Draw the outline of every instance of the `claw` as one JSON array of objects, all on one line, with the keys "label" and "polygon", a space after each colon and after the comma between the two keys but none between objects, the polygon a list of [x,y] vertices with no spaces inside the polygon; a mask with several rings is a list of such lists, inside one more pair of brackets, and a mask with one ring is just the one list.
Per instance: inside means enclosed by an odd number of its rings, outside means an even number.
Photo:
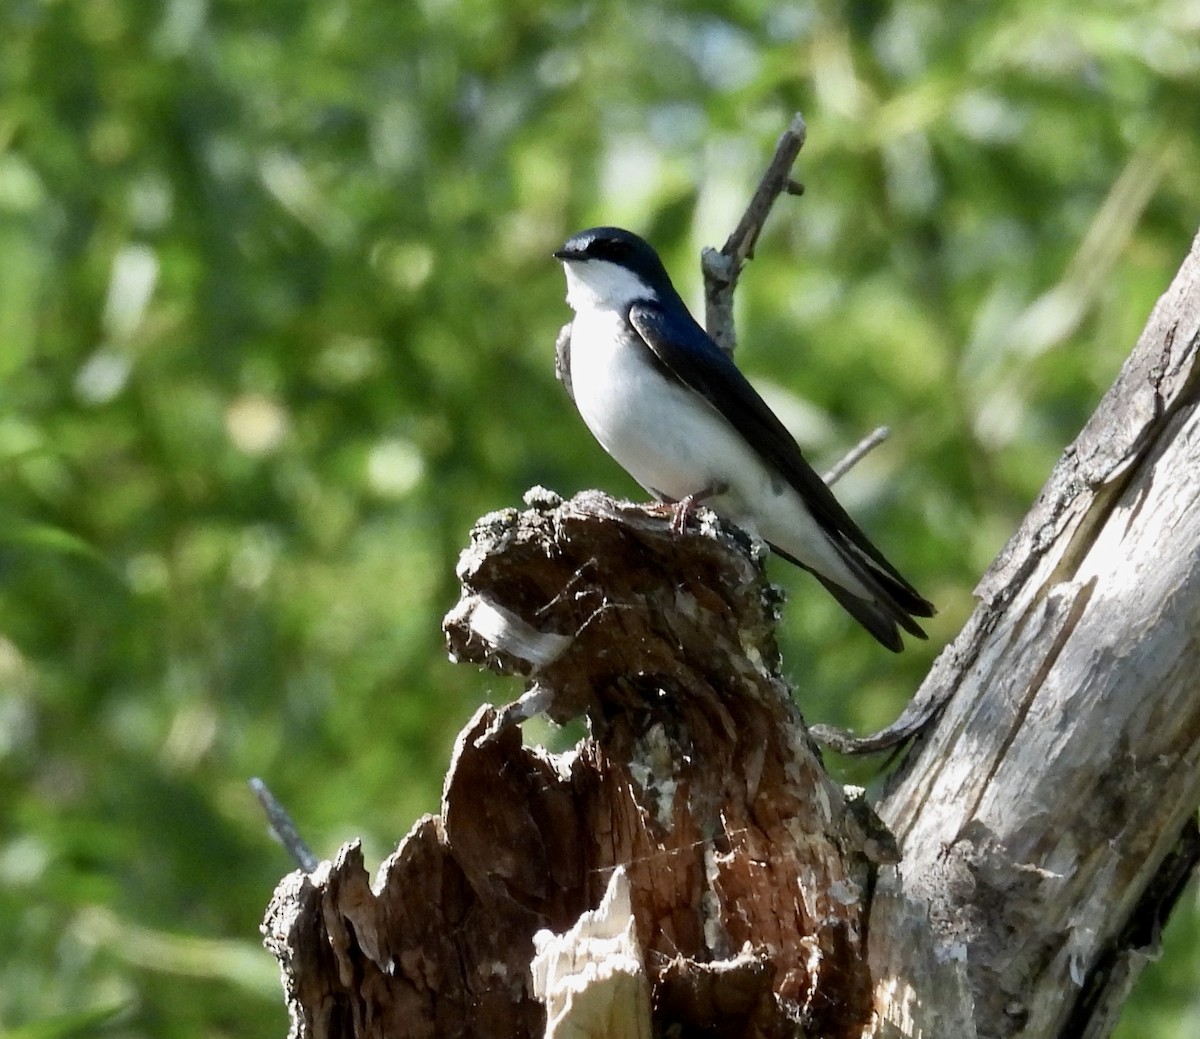
[{"label": "claw", "polygon": [[685,531],[688,519],[696,506],[713,497],[725,492],[726,488],[725,484],[716,484],[686,496],[673,504],[672,511],[671,532],[677,535],[682,535]]},{"label": "claw", "polygon": [[678,536],[684,533],[690,512],[694,509],[695,501],[694,496],[688,495],[674,505],[672,512],[671,529],[672,533]]}]

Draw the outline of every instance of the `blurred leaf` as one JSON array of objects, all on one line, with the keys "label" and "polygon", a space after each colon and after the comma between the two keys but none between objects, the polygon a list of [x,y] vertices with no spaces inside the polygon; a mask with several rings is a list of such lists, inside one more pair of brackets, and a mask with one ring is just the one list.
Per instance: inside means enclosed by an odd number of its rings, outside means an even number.
[{"label": "blurred leaf", "polygon": [[4,1039],[69,1039],[73,1037],[103,1034],[107,1025],[128,1009],[126,1004],[116,1004],[110,1006],[58,1015],[27,1024],[18,1028],[0,1032]]},{"label": "blurred leaf", "polygon": [[105,563],[104,557],[83,539],[59,527],[22,518],[6,510],[0,510],[0,545],[82,557],[94,562]]}]

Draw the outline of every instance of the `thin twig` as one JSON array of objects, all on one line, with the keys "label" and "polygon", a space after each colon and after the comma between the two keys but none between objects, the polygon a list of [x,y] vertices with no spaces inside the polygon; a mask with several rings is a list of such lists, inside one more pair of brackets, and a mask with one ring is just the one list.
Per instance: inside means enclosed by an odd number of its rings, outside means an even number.
[{"label": "thin twig", "polygon": [[771,208],[781,193],[799,194],[803,189],[791,176],[791,170],[806,138],[806,125],[802,116],[796,112],[790,125],[780,138],[773,157],[739,223],[720,251],[708,248],[702,253],[702,268],[705,284],[706,326],[710,335],[726,353],[732,354],[736,344],[733,316],[733,294],[744,263],[753,256],[754,249]]},{"label": "thin twig", "polygon": [[882,443],[890,436],[890,428],[886,426],[880,426],[861,440],[840,460],[829,470],[824,474],[822,478],[826,484],[832,486],[840,479],[869,452]]},{"label": "thin twig", "polygon": [[263,808],[273,833],[303,871],[311,874],[320,862],[300,835],[298,829],[288,813],[261,779],[256,777],[249,780],[249,785]]}]

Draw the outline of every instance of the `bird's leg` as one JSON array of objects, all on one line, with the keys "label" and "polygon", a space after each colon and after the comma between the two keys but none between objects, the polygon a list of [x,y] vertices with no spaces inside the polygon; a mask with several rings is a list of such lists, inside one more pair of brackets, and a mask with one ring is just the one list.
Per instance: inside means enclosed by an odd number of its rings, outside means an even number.
[{"label": "bird's leg", "polygon": [[727,486],[723,483],[716,483],[699,491],[688,495],[673,504],[671,528],[673,534],[680,535],[685,531],[688,518],[696,506],[713,497],[725,493]]}]

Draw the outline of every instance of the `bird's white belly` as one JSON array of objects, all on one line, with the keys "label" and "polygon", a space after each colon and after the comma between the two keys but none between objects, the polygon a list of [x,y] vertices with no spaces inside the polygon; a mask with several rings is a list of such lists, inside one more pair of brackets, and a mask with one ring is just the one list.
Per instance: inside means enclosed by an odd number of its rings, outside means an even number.
[{"label": "bird's white belly", "polygon": [[571,380],[575,403],[588,428],[603,447],[643,488],[675,500],[720,487],[723,492],[703,502],[715,511],[779,547],[813,569],[858,592],[863,588],[813,519],[798,493],[746,443],[740,434],[703,398],[663,375],[652,364],[644,345],[631,339],[624,317],[614,311],[591,311],[586,321],[577,316],[573,324],[570,354]]},{"label": "bird's white belly", "polygon": [[727,467],[719,456],[736,447],[724,420],[697,397],[660,374],[649,361],[645,346],[630,341],[623,317],[610,311],[584,322],[577,318],[572,329],[571,376],[576,405],[587,426],[606,451],[644,488],[677,500],[712,486]]}]

